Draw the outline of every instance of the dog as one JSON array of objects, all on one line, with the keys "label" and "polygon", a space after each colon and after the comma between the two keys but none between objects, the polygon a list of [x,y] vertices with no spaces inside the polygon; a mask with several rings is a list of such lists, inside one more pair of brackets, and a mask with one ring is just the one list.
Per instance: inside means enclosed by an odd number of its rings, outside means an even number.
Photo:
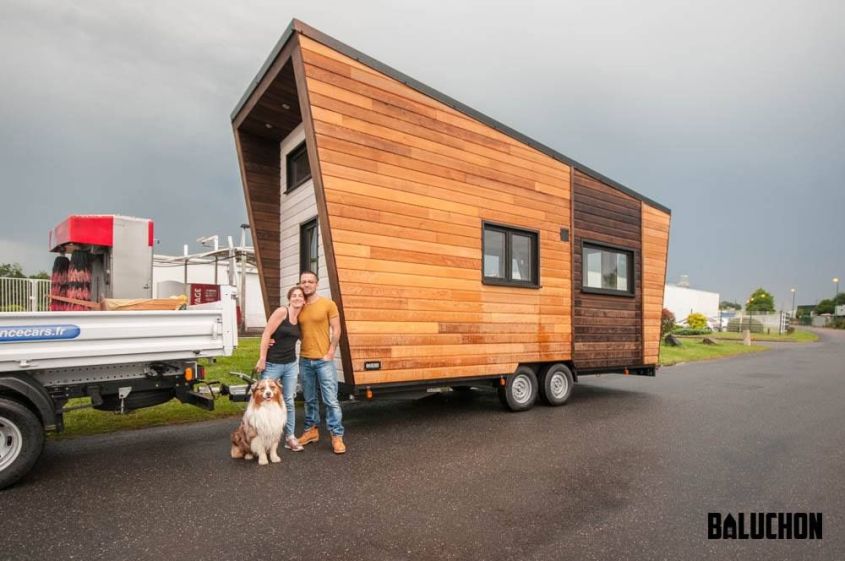
[{"label": "dog", "polygon": [[277,449],[283,434],[287,414],[285,404],[282,397],[282,388],[278,380],[264,379],[254,383],[250,400],[241,422],[237,429],[233,432],[231,437],[232,445],[230,454],[232,458],[241,458],[249,460],[257,456],[259,465],[266,465],[270,462],[277,463],[281,461]]}]

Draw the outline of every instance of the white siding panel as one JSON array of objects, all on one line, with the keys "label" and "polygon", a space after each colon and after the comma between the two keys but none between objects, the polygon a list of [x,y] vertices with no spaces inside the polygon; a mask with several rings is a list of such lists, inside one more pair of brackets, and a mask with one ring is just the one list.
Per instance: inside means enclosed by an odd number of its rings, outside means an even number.
[{"label": "white siding panel", "polygon": [[[305,138],[304,127],[301,123],[280,145],[282,166],[280,192],[281,202],[280,245],[281,302],[286,303],[286,291],[299,282],[299,240],[300,226],[318,216],[313,179],[299,186],[290,193],[285,193],[287,176],[285,166],[287,154],[302,143]],[[326,261],[322,235],[318,233],[319,277],[320,275],[319,294],[331,299],[331,292],[328,279]],[[336,354],[336,364],[340,381],[346,381],[339,350]]]}]

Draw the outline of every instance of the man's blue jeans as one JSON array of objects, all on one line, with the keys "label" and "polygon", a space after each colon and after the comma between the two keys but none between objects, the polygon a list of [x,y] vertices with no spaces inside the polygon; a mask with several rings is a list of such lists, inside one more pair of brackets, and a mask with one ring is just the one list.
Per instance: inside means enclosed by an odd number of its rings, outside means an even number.
[{"label": "man's blue jeans", "polygon": [[283,397],[287,411],[287,417],[285,427],[285,432],[287,436],[295,436],[295,421],[294,397],[296,392],[297,378],[297,364],[295,361],[288,363],[275,363],[267,362],[266,367],[261,376],[262,379],[273,379],[280,380],[283,390]]},{"label": "man's blue jeans", "polygon": [[317,396],[317,389],[318,385],[326,408],[327,424],[330,433],[335,436],[343,436],[344,430],[342,423],[342,413],[338,398],[338,383],[336,367],[334,361],[316,360],[301,358],[299,363],[301,381],[305,403],[305,409],[304,430],[314,427],[318,427],[320,423],[320,417],[319,404]]}]

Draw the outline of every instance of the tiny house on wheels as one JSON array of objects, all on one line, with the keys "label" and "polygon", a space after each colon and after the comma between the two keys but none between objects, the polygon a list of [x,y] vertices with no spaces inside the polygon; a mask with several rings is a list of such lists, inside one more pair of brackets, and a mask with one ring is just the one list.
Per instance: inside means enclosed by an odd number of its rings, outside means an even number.
[{"label": "tiny house on wheels", "polygon": [[343,329],[338,364],[342,392],[368,396],[411,386],[497,386],[504,403],[514,411],[531,407],[538,395],[551,404],[564,404],[579,376],[598,373],[654,375],[657,365],[670,218],[670,210],[638,193],[294,19],[231,115],[267,313],[284,304],[285,291],[297,283],[300,270],[316,271],[323,293],[337,302]]}]

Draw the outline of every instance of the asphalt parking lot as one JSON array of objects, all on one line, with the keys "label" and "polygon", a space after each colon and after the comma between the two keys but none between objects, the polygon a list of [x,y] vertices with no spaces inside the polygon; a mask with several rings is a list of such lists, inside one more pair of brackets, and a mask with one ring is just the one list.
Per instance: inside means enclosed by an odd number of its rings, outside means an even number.
[{"label": "asphalt parking lot", "polygon": [[[264,467],[228,458],[228,437],[237,419],[50,442],[38,466],[24,481],[0,494],[1,559],[303,559],[386,560],[409,559],[845,559],[845,405],[845,333],[828,332],[820,343],[775,348],[767,352],[725,360],[663,368],[655,379],[612,375],[582,379],[566,407],[542,407],[516,414],[503,411],[494,393],[476,390],[472,395],[436,394],[417,400],[384,400],[344,404],[349,452],[341,457],[332,455],[327,437],[298,454],[285,451],[282,464]],[[816,541],[708,540],[706,514],[710,512],[823,512],[824,538]]]}]

